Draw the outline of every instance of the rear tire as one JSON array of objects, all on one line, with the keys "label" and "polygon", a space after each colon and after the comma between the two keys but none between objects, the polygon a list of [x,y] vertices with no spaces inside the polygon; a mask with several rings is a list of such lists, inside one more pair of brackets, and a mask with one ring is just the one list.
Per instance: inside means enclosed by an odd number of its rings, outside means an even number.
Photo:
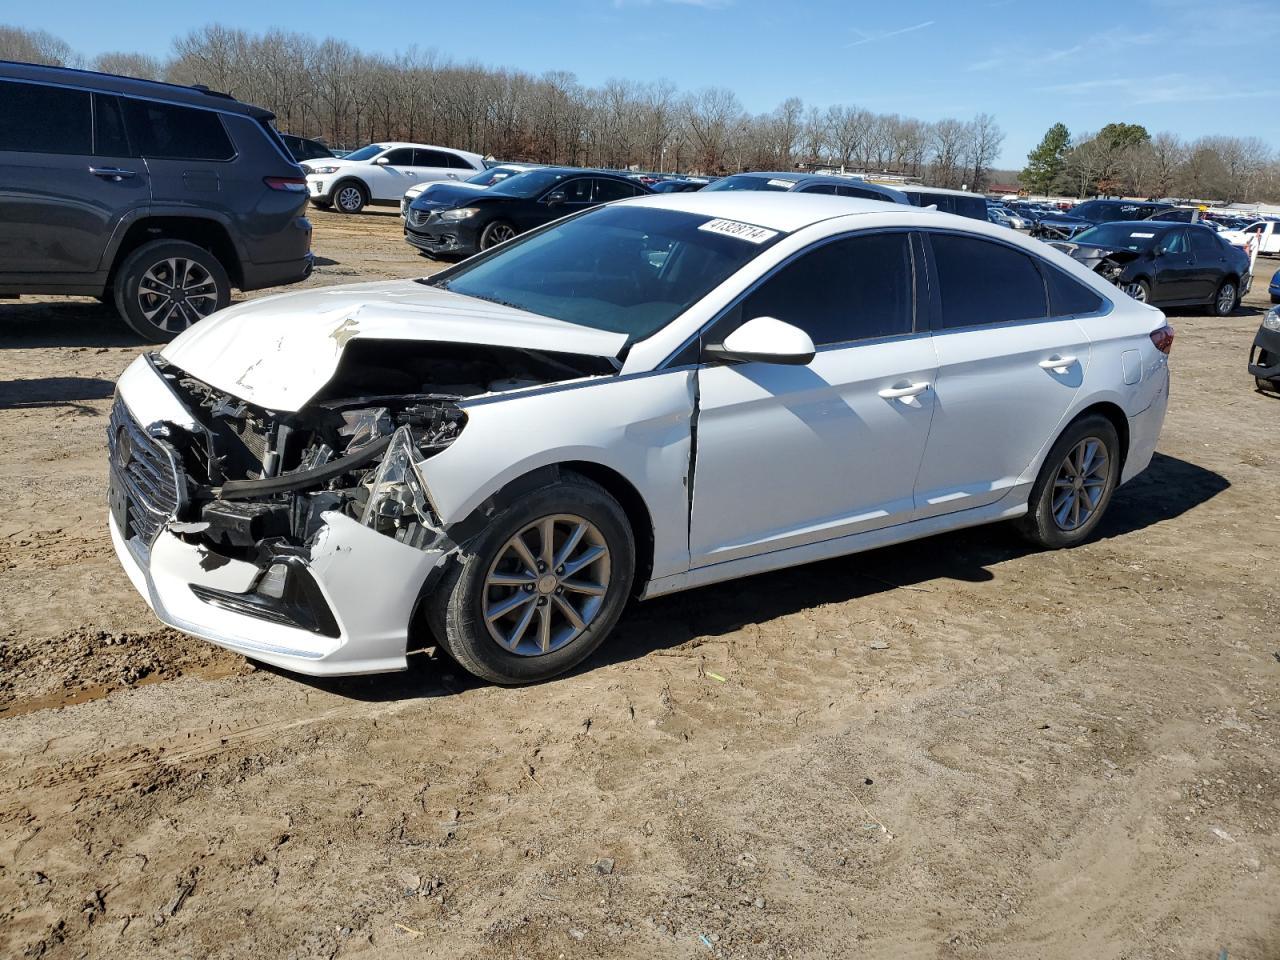
[{"label": "rear tire", "polygon": [[229,304],[231,287],[227,272],[215,256],[207,250],[192,243],[175,240],[157,240],[142,245],[127,255],[120,265],[113,280],[115,307],[131,329],[149,342],[168,342],[194,323]]},{"label": "rear tire", "polygon": [[1260,377],[1255,377],[1255,384],[1258,391],[1266,393],[1276,393],[1280,394],[1280,383],[1264,379]]},{"label": "rear tire", "polygon": [[[566,472],[559,481],[531,493],[495,514],[436,586],[428,607],[428,618],[437,641],[468,673],[504,686],[538,682],[566,672],[594,652],[613,629],[629,597],[635,565],[635,541],[624,510],[610,494],[590,479]],[[543,532],[550,522],[551,547],[546,550]]]},{"label": "rear tire", "polygon": [[1023,538],[1048,550],[1076,546],[1091,535],[1104,514],[1119,480],[1120,468],[1119,439],[1114,425],[1105,417],[1093,413],[1070,424],[1049,451],[1029,497],[1027,514],[1014,523]]},{"label": "rear tire", "polygon": [[338,212],[345,214],[359,214],[369,202],[369,195],[367,189],[359,181],[347,180],[341,182],[334,187],[331,194],[331,201]]}]

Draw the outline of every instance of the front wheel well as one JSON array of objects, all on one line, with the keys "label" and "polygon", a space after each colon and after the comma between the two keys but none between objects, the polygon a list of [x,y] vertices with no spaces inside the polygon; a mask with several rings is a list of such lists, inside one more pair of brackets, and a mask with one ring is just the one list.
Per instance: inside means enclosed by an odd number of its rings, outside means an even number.
[{"label": "front wheel well", "polygon": [[620,473],[602,464],[585,461],[570,461],[560,465],[561,470],[574,472],[593,481],[605,489],[622,507],[631,526],[636,549],[633,591],[637,596],[642,592],[651,577],[654,557],[654,526],[648,506],[635,486]]},{"label": "front wheel well", "polygon": [[146,243],[158,240],[176,240],[190,242],[210,252],[222,264],[234,286],[239,287],[244,283],[239,254],[224,225],[211,219],[196,217],[153,217],[140,220],[129,227],[116,252],[107,284],[108,288],[113,284],[118,267],[131,252]]}]

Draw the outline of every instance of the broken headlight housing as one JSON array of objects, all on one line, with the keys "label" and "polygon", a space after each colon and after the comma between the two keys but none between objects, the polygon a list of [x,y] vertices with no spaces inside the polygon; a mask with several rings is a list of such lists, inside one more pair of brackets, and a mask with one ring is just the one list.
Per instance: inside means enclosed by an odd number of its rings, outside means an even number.
[{"label": "broken headlight housing", "polygon": [[365,526],[420,548],[427,546],[441,533],[431,505],[420,466],[425,462],[418,449],[409,426],[405,425],[396,429],[380,464],[365,482],[368,494],[360,519]]}]

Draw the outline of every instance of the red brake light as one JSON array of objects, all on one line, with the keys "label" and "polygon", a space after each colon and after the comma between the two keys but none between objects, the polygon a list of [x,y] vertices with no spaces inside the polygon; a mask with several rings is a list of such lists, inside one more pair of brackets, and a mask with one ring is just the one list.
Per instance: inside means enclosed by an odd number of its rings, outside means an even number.
[{"label": "red brake light", "polygon": [[1156,348],[1161,352],[1167,355],[1170,354],[1175,335],[1175,329],[1170,325],[1167,324],[1162,327],[1150,333],[1150,338]]},{"label": "red brake light", "polygon": [[305,192],[307,189],[307,181],[303,178],[281,177],[265,177],[264,182],[270,189],[294,192]]}]

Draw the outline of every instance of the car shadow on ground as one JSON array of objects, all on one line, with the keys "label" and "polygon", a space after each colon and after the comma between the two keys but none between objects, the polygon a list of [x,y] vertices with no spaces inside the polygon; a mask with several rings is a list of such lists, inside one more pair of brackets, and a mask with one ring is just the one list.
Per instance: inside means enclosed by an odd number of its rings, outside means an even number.
[{"label": "car shadow on ground", "polygon": [[[931,590],[932,581],[953,580],[976,583],[994,580],[1002,563],[1040,551],[1019,539],[1005,524],[970,529],[715,585],[631,605],[605,645],[574,672],[637,659],[696,640],[732,634],[748,624],[761,623],[825,604],[840,603],[892,590]],[[1117,492],[1095,538],[1121,537],[1179,516],[1225,491],[1231,484],[1221,475],[1189,462],[1157,452],[1148,469]],[[414,654],[408,673],[367,677],[320,679],[282,674],[339,695],[363,701],[381,701],[442,696],[483,685],[443,655]]]},{"label": "car shadow on ground", "polygon": [[112,306],[85,300],[0,304],[0,349],[16,349],[80,347],[124,347],[141,346],[146,342],[128,328]]},{"label": "car shadow on ground", "polygon": [[[115,386],[113,382],[99,378],[73,377],[52,377],[26,380],[0,381],[0,410],[64,406],[80,407],[87,401],[108,399],[112,396]],[[93,412],[91,408],[83,408]]]}]

